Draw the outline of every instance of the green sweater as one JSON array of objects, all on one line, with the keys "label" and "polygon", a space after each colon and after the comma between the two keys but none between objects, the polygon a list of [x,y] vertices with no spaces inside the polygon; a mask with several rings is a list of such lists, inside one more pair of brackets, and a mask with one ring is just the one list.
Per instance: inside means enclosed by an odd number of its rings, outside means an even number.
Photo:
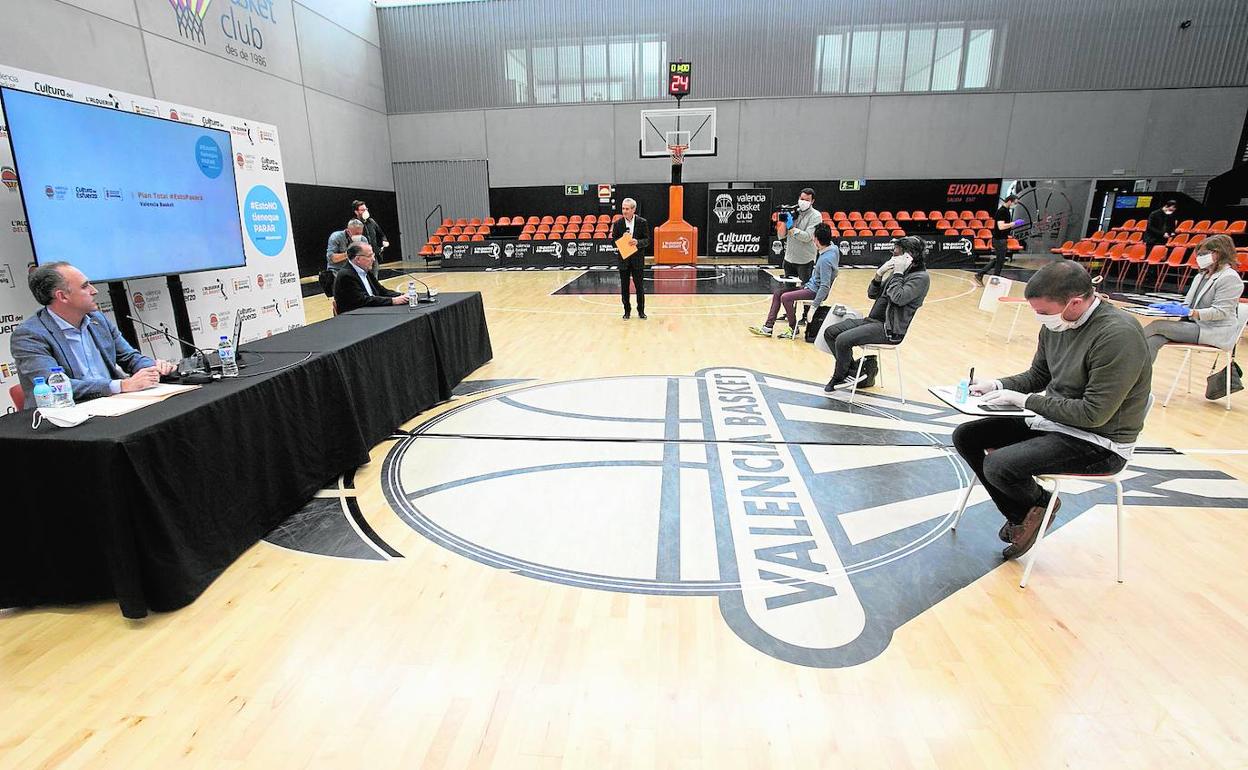
[{"label": "green sweater", "polygon": [[1037,350],[1030,369],[1024,373],[1001,380],[1003,388],[1031,394],[1026,401],[1027,408],[1050,420],[1106,437],[1119,444],[1133,444],[1142,430],[1151,389],[1151,358],[1140,324],[1123,311],[1103,300],[1081,327],[1060,332],[1041,328]]}]

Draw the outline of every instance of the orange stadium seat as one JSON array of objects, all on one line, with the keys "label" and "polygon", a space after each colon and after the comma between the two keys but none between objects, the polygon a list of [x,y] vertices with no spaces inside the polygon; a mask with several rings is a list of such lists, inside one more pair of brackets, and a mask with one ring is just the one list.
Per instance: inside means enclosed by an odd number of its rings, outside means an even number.
[{"label": "orange stadium seat", "polygon": [[977,210],[975,213],[975,217],[982,220],[991,220],[991,215],[989,212],[982,210]]},{"label": "orange stadium seat", "polygon": [[971,211],[967,210],[962,211],[958,212],[958,217],[965,220],[974,219],[975,215]]},{"label": "orange stadium seat", "polygon": [[914,221],[924,222],[928,220],[927,214],[922,211],[913,211],[910,216],[913,222]]},{"label": "orange stadium seat", "polygon": [[470,221],[469,224],[474,226],[478,226],[482,224],[482,219],[473,217]]},{"label": "orange stadium seat", "polygon": [[1068,240],[1059,247],[1050,248],[1050,252],[1054,254],[1063,255],[1069,254],[1072,249],[1073,251],[1074,242]]},{"label": "orange stadium seat", "polygon": [[900,222],[905,221],[911,221],[911,216],[908,212],[904,211],[898,211],[896,214],[895,219]]},{"label": "orange stadium seat", "polygon": [[1244,234],[1248,227],[1248,223],[1244,220],[1238,220],[1231,222],[1226,231],[1226,234],[1234,236],[1236,235]]},{"label": "orange stadium seat", "polygon": [[469,224],[468,220],[465,218],[459,218],[455,220],[455,225],[460,226],[458,227],[463,227]]}]

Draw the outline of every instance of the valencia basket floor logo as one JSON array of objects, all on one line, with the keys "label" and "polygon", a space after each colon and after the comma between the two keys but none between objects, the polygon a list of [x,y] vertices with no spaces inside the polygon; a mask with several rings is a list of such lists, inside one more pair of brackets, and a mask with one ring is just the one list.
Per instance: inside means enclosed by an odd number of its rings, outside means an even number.
[{"label": "valencia basket floor logo", "polygon": [[[860,395],[856,404],[823,395],[821,385],[723,366],[688,376],[633,376],[538,384],[486,395],[427,420],[393,447],[380,470],[382,488],[393,511],[421,535],[473,561],[540,580],[591,589],[676,596],[717,596],[723,620],[741,639],[765,654],[793,664],[820,667],[852,666],[881,654],[899,626],[1000,565],[999,516],[979,486],[957,534],[948,529],[970,473],[949,447],[950,433],[964,417],[946,408]],[[1248,506],[1248,486],[1170,450],[1139,452],[1126,482],[1127,501],[1162,506]],[[1092,507],[1112,503],[1112,492],[1088,483],[1064,491],[1060,527]],[[315,544],[282,543],[324,554]]]}]

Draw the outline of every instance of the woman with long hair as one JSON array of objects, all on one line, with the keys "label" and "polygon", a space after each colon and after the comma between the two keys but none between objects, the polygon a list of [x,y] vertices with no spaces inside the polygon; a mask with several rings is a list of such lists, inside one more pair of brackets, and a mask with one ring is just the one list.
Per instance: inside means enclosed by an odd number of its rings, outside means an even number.
[{"label": "woman with long hair", "polygon": [[824,337],[836,360],[834,372],[824,392],[853,386],[872,387],[879,363],[872,356],[863,361],[861,376],[856,375],[857,364],[852,357],[852,348],[866,344],[897,344],[903,339],[917,310],[921,307],[930,288],[930,279],[924,260],[926,245],[920,237],[906,236],[894,241],[893,257],[879,268],[868,287],[867,297],[875,301],[867,317],[846,319],[824,330]]},{"label": "woman with long hair", "polygon": [[1220,234],[1208,237],[1196,247],[1195,259],[1199,271],[1182,303],[1158,303],[1151,306],[1177,316],[1182,320],[1162,320],[1151,322],[1144,331],[1153,361],[1161,348],[1168,342],[1201,344],[1226,349],[1233,345],[1240,330],[1237,308],[1244,291],[1243,281],[1235,269],[1237,259],[1233,241],[1230,236]]}]

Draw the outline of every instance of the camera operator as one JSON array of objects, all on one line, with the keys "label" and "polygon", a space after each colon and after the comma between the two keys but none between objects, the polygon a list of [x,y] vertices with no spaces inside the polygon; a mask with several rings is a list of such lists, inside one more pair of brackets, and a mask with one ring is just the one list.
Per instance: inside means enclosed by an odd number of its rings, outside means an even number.
[{"label": "camera operator", "polygon": [[799,286],[809,282],[814,266],[817,250],[813,237],[814,228],[822,222],[822,215],[813,207],[814,191],[810,188],[804,188],[799,195],[796,211],[791,212],[784,206],[778,218],[777,237],[785,242],[783,265],[785,277],[795,277],[799,279]]}]

